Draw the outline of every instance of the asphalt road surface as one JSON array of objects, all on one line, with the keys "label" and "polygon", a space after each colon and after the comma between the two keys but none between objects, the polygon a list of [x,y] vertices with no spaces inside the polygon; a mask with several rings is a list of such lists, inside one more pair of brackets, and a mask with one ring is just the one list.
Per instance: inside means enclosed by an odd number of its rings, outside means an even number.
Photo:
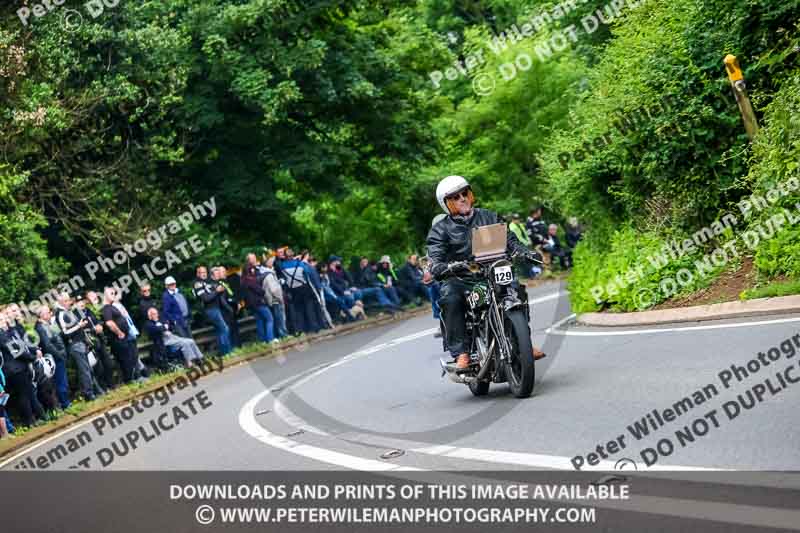
[{"label": "asphalt road surface", "polygon": [[[66,469],[77,466],[98,470],[340,470],[367,470],[399,475],[420,471],[483,471],[495,476],[528,469],[555,471],[613,470],[643,495],[632,509],[643,520],[656,516],[677,527],[687,517],[708,522],[705,530],[730,530],[731,523],[760,528],[800,528],[797,498],[800,476],[789,471],[800,470],[800,431],[797,424],[800,395],[800,339],[800,315],[639,328],[603,329],[574,326],[564,287],[552,283],[529,291],[534,313],[534,340],[549,356],[536,364],[537,382],[532,398],[514,399],[506,385],[492,385],[488,398],[474,398],[467,388],[441,377],[439,360],[443,355],[441,340],[433,337],[436,324],[429,315],[351,334],[210,375],[181,390],[166,391],[152,406],[127,411],[128,420],[105,417],[76,426],[0,462],[3,469]],[[707,470],[762,471],[732,475]],[[129,435],[138,432],[134,450]],[[622,510],[609,502],[609,512]]]}]

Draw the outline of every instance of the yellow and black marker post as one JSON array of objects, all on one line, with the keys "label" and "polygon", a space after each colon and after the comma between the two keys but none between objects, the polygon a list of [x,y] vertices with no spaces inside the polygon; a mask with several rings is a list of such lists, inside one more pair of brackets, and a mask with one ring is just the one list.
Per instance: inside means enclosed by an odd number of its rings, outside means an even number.
[{"label": "yellow and black marker post", "polygon": [[748,137],[752,140],[759,130],[759,125],[748,95],[743,74],[736,56],[729,54],[724,58],[724,62],[732,88],[742,116]]}]

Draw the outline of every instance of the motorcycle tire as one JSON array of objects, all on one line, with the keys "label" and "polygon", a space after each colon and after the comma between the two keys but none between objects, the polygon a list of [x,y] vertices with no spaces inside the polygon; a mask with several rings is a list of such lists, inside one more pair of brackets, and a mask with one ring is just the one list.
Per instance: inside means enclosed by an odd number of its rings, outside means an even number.
[{"label": "motorcycle tire", "polygon": [[512,350],[511,360],[507,363],[506,372],[509,385],[514,396],[518,398],[527,398],[532,394],[535,380],[535,370],[529,326],[524,311],[520,310],[514,310],[507,313],[505,319],[506,334],[508,335]]},{"label": "motorcycle tire", "polygon": [[477,397],[484,396],[488,394],[490,383],[489,381],[473,381],[468,384],[468,386],[473,395]]}]

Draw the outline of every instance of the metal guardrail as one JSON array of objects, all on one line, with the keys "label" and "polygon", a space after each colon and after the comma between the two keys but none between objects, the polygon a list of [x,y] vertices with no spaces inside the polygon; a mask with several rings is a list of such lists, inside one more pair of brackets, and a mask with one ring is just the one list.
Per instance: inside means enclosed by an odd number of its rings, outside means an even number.
[{"label": "metal guardrail", "polygon": [[[208,326],[192,331],[192,338],[201,350],[204,352],[208,351],[209,347],[216,344],[216,337],[213,326]],[[256,331],[256,326],[254,316],[248,316],[238,320],[240,337]],[[152,342],[148,340],[137,344],[139,350],[149,352],[152,347]]]}]

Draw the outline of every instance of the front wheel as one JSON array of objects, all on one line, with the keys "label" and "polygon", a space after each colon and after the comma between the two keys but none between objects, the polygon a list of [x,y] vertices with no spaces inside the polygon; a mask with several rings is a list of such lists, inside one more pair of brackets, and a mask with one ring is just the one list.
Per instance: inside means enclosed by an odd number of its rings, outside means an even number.
[{"label": "front wheel", "polygon": [[535,378],[535,373],[532,343],[530,336],[530,331],[525,313],[519,309],[507,313],[505,319],[505,326],[512,352],[510,360],[507,364],[508,381],[512,392],[516,398],[526,398],[530,396],[533,390]]}]

